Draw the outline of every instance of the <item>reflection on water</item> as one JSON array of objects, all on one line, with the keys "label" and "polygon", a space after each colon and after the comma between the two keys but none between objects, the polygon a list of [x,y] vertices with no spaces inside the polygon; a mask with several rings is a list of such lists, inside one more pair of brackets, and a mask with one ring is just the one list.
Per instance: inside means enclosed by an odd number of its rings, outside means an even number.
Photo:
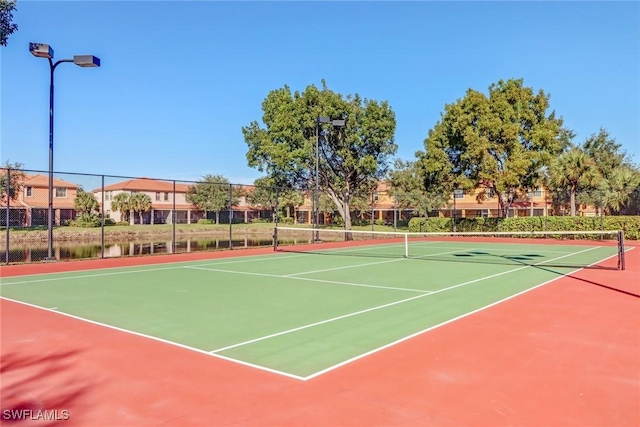
[{"label": "reflection on water", "polygon": [[[229,249],[230,244],[233,249],[264,247],[273,245],[273,240],[268,238],[246,238],[242,239],[235,239],[230,242],[228,239],[188,239],[175,241],[175,250],[171,241],[109,243],[105,245],[103,255],[101,245],[97,243],[90,244],[84,243],[54,242],[54,256],[59,260],[67,260],[91,258],[133,256],[159,254],[166,254]],[[47,243],[32,243],[30,244],[11,245],[9,252],[9,263],[24,262],[36,262],[44,260],[48,255]],[[6,263],[6,251],[4,247],[0,252],[0,263]]]}]

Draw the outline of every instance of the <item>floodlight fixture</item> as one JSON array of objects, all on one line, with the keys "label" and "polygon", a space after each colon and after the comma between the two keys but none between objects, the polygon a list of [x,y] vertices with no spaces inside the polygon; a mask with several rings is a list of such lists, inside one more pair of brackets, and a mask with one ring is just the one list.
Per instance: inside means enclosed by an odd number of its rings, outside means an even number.
[{"label": "floodlight fixture", "polygon": [[100,59],[92,55],[76,55],[71,59],[63,59],[53,62],[54,52],[50,45],[43,43],[32,43],[29,44],[29,52],[37,58],[47,58],[50,67],[49,108],[49,179],[48,191],[49,195],[48,206],[48,255],[46,260],[52,261],[56,259],[53,253],[53,220],[54,216],[53,209],[53,177],[54,131],[54,72],[58,65],[67,62],[72,62],[81,67],[101,67]]}]

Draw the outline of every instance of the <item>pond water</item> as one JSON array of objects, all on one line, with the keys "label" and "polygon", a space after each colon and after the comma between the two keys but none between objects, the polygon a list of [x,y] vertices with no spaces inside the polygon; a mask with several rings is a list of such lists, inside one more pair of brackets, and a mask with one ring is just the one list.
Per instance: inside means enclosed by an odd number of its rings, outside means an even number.
[{"label": "pond water", "polygon": [[[189,252],[223,250],[228,250],[230,246],[234,249],[264,247],[273,246],[273,240],[269,238],[253,238],[233,239],[230,243],[229,239],[200,239],[191,238],[177,240],[174,249],[171,239],[162,240],[109,243],[105,244],[104,255],[100,243],[94,243],[54,242],[54,256],[59,260],[69,260],[93,258],[103,258]],[[48,255],[47,243],[39,242],[11,244],[8,254],[8,263],[38,262],[44,260]],[[7,252],[4,246],[0,251],[0,263],[7,263]]]}]

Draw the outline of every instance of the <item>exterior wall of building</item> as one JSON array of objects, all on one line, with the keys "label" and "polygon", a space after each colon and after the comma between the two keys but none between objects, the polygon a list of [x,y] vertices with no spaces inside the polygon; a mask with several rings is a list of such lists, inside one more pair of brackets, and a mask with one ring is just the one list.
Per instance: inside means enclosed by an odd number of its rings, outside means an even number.
[{"label": "exterior wall of building", "polygon": [[[16,198],[11,201],[12,208],[19,208],[20,212],[15,220],[9,220],[13,223],[19,222],[21,226],[43,226],[48,224],[49,188],[49,180],[48,176],[38,174],[36,175],[26,175],[25,179],[21,184],[21,190],[17,193]],[[77,184],[54,178],[53,183],[53,196],[52,205],[54,217],[53,220],[54,225],[62,225],[75,218],[76,214],[75,207],[75,201],[79,187]]]},{"label": "exterior wall of building", "polygon": [[[136,193],[146,194],[152,201],[152,210],[142,214],[142,224],[170,224],[174,219],[177,224],[189,224],[196,223],[201,219],[216,219],[216,212],[203,212],[187,202],[186,196],[189,186],[184,184],[176,184],[174,193],[173,183],[147,179],[138,179],[115,183],[93,191],[97,200],[101,203],[104,192],[104,204],[105,216],[117,222],[123,220],[124,216],[122,212],[113,209],[113,201],[118,194],[125,193],[130,195]],[[232,207],[233,221],[238,222],[249,222],[255,218],[261,217],[261,210],[251,207],[247,200],[246,195],[242,195],[237,205]],[[219,222],[229,222],[229,211],[225,210],[219,213]],[[140,216],[138,212],[134,215],[129,214],[129,223],[134,224],[140,224]],[[175,216],[172,213],[175,205]]]}]

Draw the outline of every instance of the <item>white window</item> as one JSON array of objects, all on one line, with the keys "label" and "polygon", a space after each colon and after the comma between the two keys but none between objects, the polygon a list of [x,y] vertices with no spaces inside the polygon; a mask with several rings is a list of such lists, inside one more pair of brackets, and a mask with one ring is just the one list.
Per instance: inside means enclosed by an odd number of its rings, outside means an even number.
[{"label": "white window", "polygon": [[33,187],[29,186],[27,187],[25,187],[25,197],[33,197]]},{"label": "white window", "polygon": [[155,195],[155,199],[156,201],[160,201],[161,200],[160,196],[160,192],[156,192]]},{"label": "white window", "polygon": [[169,201],[169,194],[170,193],[166,192],[164,194],[164,201]]},{"label": "white window", "polygon": [[55,197],[60,198],[66,198],[67,196],[67,188],[63,187],[56,187],[55,190]]}]

